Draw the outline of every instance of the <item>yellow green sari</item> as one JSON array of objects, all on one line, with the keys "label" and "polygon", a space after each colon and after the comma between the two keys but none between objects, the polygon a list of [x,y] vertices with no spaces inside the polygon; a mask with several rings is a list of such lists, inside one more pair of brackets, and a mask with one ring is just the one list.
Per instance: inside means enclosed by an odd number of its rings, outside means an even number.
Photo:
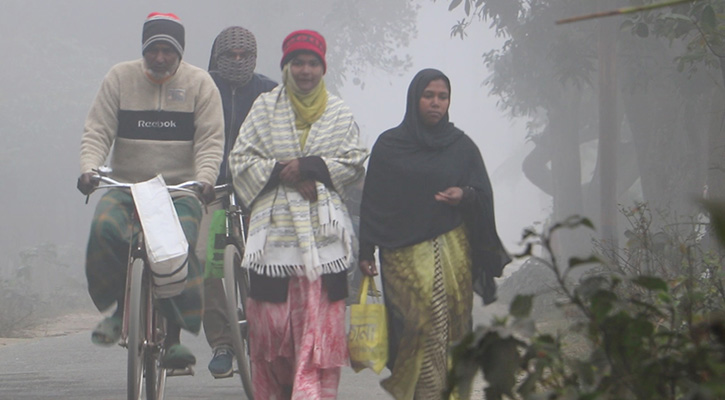
[{"label": "yellow green sari", "polygon": [[398,249],[382,249],[381,254],[382,278],[386,305],[390,322],[390,355],[389,366],[393,374],[382,382],[382,387],[398,400],[411,400],[440,399],[446,384],[445,380],[448,368],[448,351],[450,344],[461,339],[471,328],[471,317],[473,296],[469,244],[464,226],[462,225],[433,239],[414,245]]}]

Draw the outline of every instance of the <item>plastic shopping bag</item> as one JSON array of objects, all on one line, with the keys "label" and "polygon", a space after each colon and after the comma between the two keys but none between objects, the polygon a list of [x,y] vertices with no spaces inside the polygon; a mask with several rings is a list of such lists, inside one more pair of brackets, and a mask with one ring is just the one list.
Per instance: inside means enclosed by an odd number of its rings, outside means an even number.
[{"label": "plastic shopping bag", "polygon": [[[380,295],[375,286],[374,278],[370,276],[364,276],[359,293],[359,304],[350,305],[350,327],[348,335],[348,345],[351,364],[356,373],[366,368],[372,369],[378,375],[386,365],[388,357],[388,342],[387,319],[385,308]],[[367,305],[368,289],[372,287],[373,297],[377,301]]]},{"label": "plastic shopping bag", "polygon": [[206,253],[206,258],[204,275],[204,279],[209,278],[224,278],[224,253],[226,245],[226,210],[215,210],[212,215],[209,230]]},{"label": "plastic shopping bag", "polygon": [[189,247],[171,198],[165,183],[161,175],[157,175],[154,179],[132,185],[131,190],[144,234],[145,243],[148,263],[152,273],[155,295],[160,298],[172,297],[181,293],[185,287],[188,270],[188,255]]}]

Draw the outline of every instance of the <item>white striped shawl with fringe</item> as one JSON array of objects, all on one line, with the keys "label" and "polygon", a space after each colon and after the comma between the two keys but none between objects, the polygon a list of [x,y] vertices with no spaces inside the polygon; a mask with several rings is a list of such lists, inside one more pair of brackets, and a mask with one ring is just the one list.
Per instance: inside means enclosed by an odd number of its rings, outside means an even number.
[{"label": "white striped shawl with fringe", "polygon": [[[347,269],[353,256],[351,247],[353,231],[350,218],[342,199],[346,187],[364,174],[364,162],[370,153],[360,142],[358,128],[349,109],[340,98],[329,93],[325,113],[311,126],[304,150],[300,148],[299,133],[294,126],[294,114],[284,86],[279,86],[270,92],[261,94],[256,100],[242,126],[237,140],[229,156],[229,162],[236,191],[244,205],[251,208],[251,217],[243,267],[250,268],[259,274],[272,277],[303,276],[314,280],[322,274],[341,272]],[[292,187],[280,185],[261,194],[277,162],[287,161],[306,156],[319,156],[326,162],[334,189],[317,182],[318,202],[308,202]]]}]

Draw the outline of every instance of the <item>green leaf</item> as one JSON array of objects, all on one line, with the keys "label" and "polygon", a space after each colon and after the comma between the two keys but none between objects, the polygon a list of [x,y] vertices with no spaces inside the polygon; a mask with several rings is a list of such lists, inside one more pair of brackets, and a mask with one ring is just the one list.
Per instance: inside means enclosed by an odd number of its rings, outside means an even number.
[{"label": "green leaf", "polygon": [[657,277],[649,276],[639,276],[632,279],[633,283],[641,287],[645,288],[649,290],[667,292],[668,288],[667,283],[663,280]]},{"label": "green leaf", "polygon": [[595,275],[583,279],[580,284],[574,291],[579,294],[585,298],[589,298],[597,292],[607,285],[608,281],[605,277]]},{"label": "green leaf", "polygon": [[599,258],[594,255],[592,255],[587,258],[571,257],[569,260],[569,268],[574,268],[581,265],[588,264],[596,263],[600,263],[601,261]]},{"label": "green leaf", "polygon": [[717,21],[715,13],[711,5],[707,5],[703,10],[701,16],[701,20],[703,27],[707,30],[711,31],[715,29],[717,25]]},{"label": "green leaf", "polygon": [[583,217],[582,217],[580,221],[580,224],[589,228],[593,230],[594,229],[594,225],[589,218]]},{"label": "green leaf", "polygon": [[518,371],[521,364],[521,358],[517,342],[513,340],[499,340],[489,346],[487,353],[481,360],[481,367],[488,385],[486,389],[486,399],[502,398],[503,394],[511,396],[513,387],[515,386]]},{"label": "green leaf", "polygon": [[509,313],[516,318],[523,318],[529,316],[532,309],[533,303],[533,295],[517,295],[511,303]]},{"label": "green leaf", "polygon": [[599,321],[603,320],[607,315],[609,311],[613,309],[613,304],[618,300],[617,296],[613,292],[606,290],[599,290],[592,296],[591,301],[591,310],[594,315],[597,319]]},{"label": "green leaf", "polygon": [[635,27],[635,34],[640,37],[645,38],[649,36],[649,28],[647,24],[643,23],[638,23]]},{"label": "green leaf", "polygon": [[453,10],[461,4],[462,0],[452,0],[450,5],[449,6],[449,11]]},{"label": "green leaf", "polygon": [[692,18],[686,15],[682,14],[674,13],[670,13],[672,14],[667,15],[666,20],[673,20],[685,22],[692,24]]}]

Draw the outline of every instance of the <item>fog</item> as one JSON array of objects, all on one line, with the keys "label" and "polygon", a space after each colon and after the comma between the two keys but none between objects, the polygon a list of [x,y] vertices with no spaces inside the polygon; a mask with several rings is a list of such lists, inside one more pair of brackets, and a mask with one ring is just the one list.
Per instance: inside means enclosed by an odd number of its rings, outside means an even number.
[{"label": "fog", "polygon": [[[254,32],[258,42],[258,72],[280,81],[281,39],[294,29],[309,28],[321,31],[331,44],[327,80],[352,108],[368,147],[382,131],[398,124],[403,118],[407,85],[417,70],[430,66],[443,70],[452,80],[451,120],[473,138],[480,148],[493,182],[497,205],[497,218],[501,235],[508,248],[516,247],[522,227],[544,217],[548,200],[520,174],[520,162],[526,151],[523,125],[510,121],[496,106],[496,101],[481,84],[488,73],[482,63],[480,54],[502,44],[484,24],[472,27],[468,39],[451,38],[449,32],[457,17],[441,2],[378,2],[382,12],[409,14],[410,22],[398,21],[404,36],[391,51],[408,65],[384,68],[372,63],[347,66],[340,77],[342,51],[335,51],[334,23],[328,23],[334,1],[284,2],[213,1],[202,3],[194,1],[143,1],[116,3],[74,0],[61,2],[33,1],[4,1],[0,24],[0,46],[3,50],[0,90],[2,183],[4,188],[3,226],[0,236],[0,277],[10,282],[17,278],[18,270],[25,270],[35,279],[58,279],[58,272],[79,280],[83,275],[83,254],[95,200],[85,206],[83,197],[76,189],[79,143],[85,116],[105,73],[114,63],[140,57],[141,28],[145,17],[150,11],[175,12],[186,26],[185,61],[206,69],[212,40],[223,27],[241,24]],[[362,42],[364,34],[352,39]]]},{"label": "fog", "polygon": [[[538,32],[523,24],[516,39],[519,47],[503,47],[507,37],[497,36],[491,21],[473,21],[464,40],[450,37],[451,28],[466,15],[460,8],[449,12],[447,1],[331,0],[282,1],[150,1],[100,2],[88,0],[46,1],[4,0],[0,23],[0,48],[4,53],[0,78],[0,159],[2,163],[3,205],[0,238],[0,278],[9,286],[21,275],[45,289],[67,278],[83,293],[83,256],[95,198],[87,206],[76,188],[79,145],[84,119],[104,75],[115,63],[140,57],[142,23],[151,11],[175,12],[187,28],[184,60],[206,70],[213,38],[226,26],[241,25],[255,33],[258,44],[257,71],[279,81],[282,38],[295,29],[308,28],[320,31],[329,40],[327,83],[353,110],[365,143],[370,147],[380,133],[403,120],[407,85],[418,70],[432,66],[448,74],[452,85],[450,118],[479,145],[494,187],[497,227],[507,249],[517,251],[522,230],[532,224],[577,214],[589,215],[618,241],[627,227],[624,218],[608,214],[615,206],[628,207],[644,199],[678,214],[692,212],[692,199],[708,186],[711,193],[721,191],[707,168],[720,133],[715,122],[720,121],[721,82],[719,72],[707,67],[693,69],[690,63],[679,70],[674,58],[685,50],[684,42],[638,37],[623,29],[616,42],[618,82],[602,88],[614,88],[619,99],[612,104],[615,157],[602,158],[599,132],[605,122],[598,83],[602,57],[597,58],[596,22],[555,26],[554,19],[595,11],[590,4],[554,12]],[[500,54],[487,68],[483,55],[493,50]],[[602,192],[600,180],[613,179],[615,189]],[[616,27],[625,19],[611,19]],[[553,64],[564,70],[549,72]]]}]

